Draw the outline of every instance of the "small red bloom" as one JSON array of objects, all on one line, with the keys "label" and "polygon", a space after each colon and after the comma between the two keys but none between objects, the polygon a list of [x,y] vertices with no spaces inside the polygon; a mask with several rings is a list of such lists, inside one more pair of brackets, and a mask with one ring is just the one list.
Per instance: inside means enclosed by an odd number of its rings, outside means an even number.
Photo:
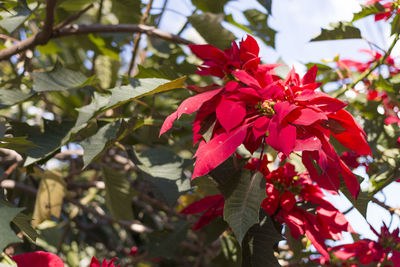
[{"label": "small red bloom", "polygon": [[18,267],[64,267],[64,264],[62,260],[56,255],[48,252],[40,251],[34,251],[36,252],[31,252],[18,255],[11,256],[12,259],[17,263]]},{"label": "small red bloom", "polygon": [[[103,259],[101,266],[97,258],[93,257],[89,265],[89,267],[115,267],[114,262],[116,260],[115,256],[114,258],[112,258],[108,263],[106,259]],[[115,266],[117,267],[121,266],[119,265]]]}]

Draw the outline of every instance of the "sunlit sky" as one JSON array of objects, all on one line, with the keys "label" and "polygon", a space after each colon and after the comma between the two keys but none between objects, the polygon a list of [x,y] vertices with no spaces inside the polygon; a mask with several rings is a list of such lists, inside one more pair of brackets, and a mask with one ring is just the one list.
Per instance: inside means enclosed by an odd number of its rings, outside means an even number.
[{"label": "sunlit sky", "polygon": [[[260,41],[262,60],[267,63],[276,62],[280,57],[287,64],[296,68],[300,73],[304,73],[306,69],[303,64],[309,62],[319,62],[332,59],[338,54],[343,58],[364,59],[365,55],[357,51],[363,48],[371,48],[365,40],[349,40],[314,42],[308,41],[318,35],[321,27],[328,27],[330,23],[340,21],[351,21],[353,14],[361,9],[360,5],[366,1],[348,0],[274,0],[272,8],[272,15],[269,19],[269,25],[277,31],[276,40],[276,49],[268,48]],[[356,22],[355,25],[360,28],[363,37],[384,49],[390,44],[390,28],[386,22],[375,23],[373,16]],[[225,14],[232,14],[235,20],[241,23],[247,23],[241,11],[254,8],[264,11],[263,7],[255,0],[238,0],[229,2],[225,9]],[[378,232],[383,221],[388,225],[390,221],[390,213],[370,202],[367,213],[367,220]],[[161,29],[176,34],[186,21],[185,17],[175,12],[167,11],[164,15],[161,24]],[[346,215],[356,232],[370,239],[377,239],[359,212],[354,210]],[[396,183],[387,187],[384,191],[386,198],[385,203],[393,207],[400,207],[400,184]],[[189,16],[194,9],[190,0],[169,0],[167,8]],[[347,210],[351,204],[344,197],[333,196],[328,198],[341,211]],[[184,37],[198,43],[205,42],[193,28],[188,27],[183,34]],[[225,23],[225,26],[239,38],[245,37],[246,33]],[[162,7],[163,0],[155,0],[153,7]],[[399,221],[396,217],[392,223],[392,229],[399,227]],[[392,54],[398,55],[400,50],[397,45]],[[357,174],[364,175],[366,171],[359,169]],[[377,198],[384,201],[383,195],[378,193]],[[347,237],[342,242],[352,241]],[[368,184],[364,182],[364,187]]]}]

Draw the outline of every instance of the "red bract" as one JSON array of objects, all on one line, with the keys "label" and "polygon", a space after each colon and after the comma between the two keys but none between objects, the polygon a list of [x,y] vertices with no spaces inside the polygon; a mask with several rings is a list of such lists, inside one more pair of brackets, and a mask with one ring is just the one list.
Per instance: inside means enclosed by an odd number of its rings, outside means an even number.
[{"label": "red bract", "polygon": [[40,251],[36,251],[34,252],[26,253],[18,255],[10,256],[13,260],[17,263],[18,267],[64,267],[64,264],[62,260],[56,255],[48,252]]},{"label": "red bract", "polygon": [[[388,2],[383,4],[382,6],[383,6],[385,10],[382,12],[375,14],[375,21],[383,20],[383,19],[387,21],[393,14],[394,13],[399,13],[400,11],[399,11],[396,3],[395,2],[397,1],[391,1],[393,2]],[[382,2],[384,0],[370,0],[366,2],[366,5],[371,5],[378,2]]]},{"label": "red bract", "polygon": [[325,257],[329,259],[329,254],[327,248],[324,243],[325,239],[332,239],[336,240],[341,239],[341,231],[353,231],[343,214],[338,211],[337,209],[324,199],[325,196],[319,186],[313,184],[307,173],[299,174],[295,172],[293,165],[286,163],[286,165],[266,174],[266,185],[267,197],[263,202],[261,206],[269,215],[288,226],[293,237],[297,239],[302,235],[306,235],[318,251]]},{"label": "red bract", "polygon": [[[385,262],[385,258],[388,262],[392,262],[396,266],[400,266],[400,245],[399,228],[390,233],[386,225],[381,226],[381,234],[377,233],[371,226],[372,231],[378,236],[378,241],[374,241],[369,239],[364,239],[356,242],[352,244],[348,244],[334,247],[331,249],[335,252],[332,253],[338,258],[342,260],[357,259],[360,264],[376,264],[380,263]],[[388,257],[388,253],[392,253],[392,258]]]},{"label": "red bract", "polygon": [[[100,264],[97,258],[93,257],[92,258],[92,259],[90,263],[89,267],[115,267],[114,262],[116,260],[115,256],[114,258],[112,258],[108,263],[106,259],[103,259],[103,261],[101,265]],[[117,267],[121,266],[119,265],[115,266]]]},{"label": "red bract", "polygon": [[[364,132],[349,113],[342,109],[347,105],[341,101],[319,91],[314,91],[320,86],[315,81],[317,69],[314,65],[301,79],[293,68],[284,81],[274,74],[273,69],[276,65],[254,65],[250,68],[246,67],[247,62],[258,49],[252,37],[247,37],[246,41],[241,42],[239,49],[235,44],[233,49],[219,52],[210,46],[190,46],[194,51],[208,61],[207,66],[217,67],[226,74],[233,74],[224,78],[233,76],[234,80],[228,82],[220,88],[202,93],[186,99],[175,112],[166,119],[161,129],[161,134],[170,129],[174,121],[184,113],[188,114],[198,111],[193,124],[194,143],[200,143],[195,155],[196,159],[192,179],[206,174],[215,168],[235,152],[238,146],[242,144],[253,154],[260,146],[266,144],[278,151],[281,158],[290,156],[293,151],[302,152],[303,162],[309,170],[312,179],[327,190],[338,191],[341,175],[355,198],[358,194],[359,186],[357,179],[340,159],[329,142],[331,136],[335,137],[342,145],[360,155],[370,155],[370,149],[366,141]],[[211,138],[203,138],[204,132]],[[240,61],[242,64],[231,63]]]},{"label": "red bract", "polygon": [[208,224],[213,220],[218,217],[223,215],[223,209],[225,202],[223,195],[219,194],[218,195],[208,196],[194,202],[181,211],[181,213],[186,214],[195,214],[199,213],[204,212],[194,226],[192,230],[196,230],[201,228]]},{"label": "red bract", "polygon": [[257,42],[253,37],[249,36],[244,40],[239,43],[239,47],[234,41],[231,49],[226,49],[222,51],[215,47],[210,45],[189,45],[189,46],[193,53],[204,61],[200,69],[197,73],[201,75],[211,75],[222,78],[230,74],[237,69],[244,69],[250,71],[257,69],[261,59],[258,57],[259,49]]}]

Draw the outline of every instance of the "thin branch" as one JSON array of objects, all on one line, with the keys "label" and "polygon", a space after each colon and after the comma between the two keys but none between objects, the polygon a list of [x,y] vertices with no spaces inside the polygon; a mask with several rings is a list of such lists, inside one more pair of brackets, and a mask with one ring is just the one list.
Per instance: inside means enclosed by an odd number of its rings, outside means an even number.
[{"label": "thin branch", "polygon": [[[129,76],[131,76],[132,71],[134,67],[135,60],[139,46],[141,38],[141,33],[137,33],[134,39],[133,44],[132,57],[129,66],[127,74]],[[141,24],[147,24],[147,22],[151,8],[153,1],[154,0],[149,0],[148,5],[147,3],[146,9],[141,18],[140,23]]]},{"label": "thin branch", "polygon": [[56,0],[48,0],[46,6],[46,20],[42,30],[38,34],[38,38],[39,42],[47,43],[51,36],[53,28],[54,22],[54,13],[56,4]]},{"label": "thin branch", "polygon": [[80,17],[95,5],[91,4],[85,8],[68,18],[62,22],[56,25],[53,30],[58,30],[62,28],[76,20]]},{"label": "thin branch", "polygon": [[[151,36],[167,40],[168,41],[181,44],[194,44],[190,41],[173,34],[163,31],[151,26],[136,24],[129,24],[107,25],[98,24],[86,25],[71,24],[64,27],[57,31],[54,31],[50,38],[59,38],[67,36],[86,34],[93,33],[142,33]],[[7,59],[16,54],[35,47],[35,46],[43,44],[38,40],[38,33],[8,48],[0,50],[0,61]]]},{"label": "thin branch", "polygon": [[383,57],[376,61],[375,62],[370,68],[366,70],[353,82],[347,86],[341,89],[335,96],[336,98],[344,94],[347,90],[356,86],[359,82],[363,80],[369,75],[377,68],[382,65],[387,58],[391,53],[391,52],[399,39],[399,34],[397,33],[391,45]]}]

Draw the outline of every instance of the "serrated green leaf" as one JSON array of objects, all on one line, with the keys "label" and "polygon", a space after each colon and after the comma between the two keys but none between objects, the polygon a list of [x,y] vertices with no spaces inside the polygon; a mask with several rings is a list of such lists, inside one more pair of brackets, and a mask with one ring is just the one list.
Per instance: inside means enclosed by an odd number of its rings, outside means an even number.
[{"label": "serrated green leaf", "polygon": [[0,12],[0,17],[2,18],[0,21],[0,27],[4,29],[9,33],[11,33],[15,30],[29,18],[32,13],[32,12],[27,5],[19,4],[18,4],[14,10],[10,9],[7,11]]},{"label": "serrated green leaf", "polygon": [[103,165],[103,170],[105,186],[106,194],[106,204],[111,213],[115,219],[120,220],[133,220],[134,216],[132,210],[132,196],[131,187],[129,182],[125,174],[121,172]]},{"label": "serrated green leaf", "polygon": [[275,46],[275,39],[276,31],[270,28],[267,23],[268,19],[268,15],[265,14],[255,9],[250,9],[243,12],[247,20],[249,21],[250,25],[248,26],[265,44],[274,48]]},{"label": "serrated green leaf", "polygon": [[85,168],[108,147],[111,143],[115,141],[116,137],[121,125],[121,121],[117,121],[112,123],[109,123],[99,129],[94,135],[87,138],[80,143],[84,151],[83,158],[84,164],[83,168]]},{"label": "serrated green leaf", "polygon": [[39,127],[34,126],[30,126],[26,123],[14,122],[10,122],[13,131],[15,136],[27,136],[27,140],[31,141],[35,145],[36,146],[27,150],[27,157],[24,166],[27,166],[31,164],[47,158],[64,144],[68,141],[70,131],[73,125],[73,122],[64,122],[60,124],[58,122],[46,120],[43,120],[44,127],[44,131],[42,132]]},{"label": "serrated green leaf", "polygon": [[224,6],[231,0],[221,0],[217,1],[213,0],[191,0],[192,4],[204,12],[221,13],[225,12],[224,11]]},{"label": "serrated green leaf", "polygon": [[0,148],[5,148],[14,150],[20,153],[24,153],[29,149],[35,147],[35,144],[32,142],[28,140],[26,140],[26,137],[1,137],[0,140]]},{"label": "serrated green leaf", "polygon": [[167,258],[167,259],[172,258],[173,255],[178,246],[185,238],[189,228],[189,222],[181,221],[177,221],[179,222],[175,223],[174,230],[170,232],[164,231],[158,231],[150,234],[149,239],[148,258],[160,257]]},{"label": "serrated green leaf", "polygon": [[169,150],[162,148],[154,148],[145,151],[137,155],[137,159],[133,159],[134,162],[142,172],[142,177],[147,180],[153,185],[155,190],[159,192],[162,200],[167,202],[171,206],[175,205],[176,201],[181,194],[191,189],[190,180],[184,173],[184,169],[188,164],[188,162]]},{"label": "serrated green leaf", "polygon": [[18,208],[10,207],[7,205],[2,204],[4,203],[0,203],[0,251],[3,251],[6,247],[8,244],[13,243],[21,242],[21,241],[15,234],[13,230],[11,229],[10,225],[11,221],[25,208]]},{"label": "serrated green leaf", "polygon": [[230,196],[226,199],[224,209],[224,220],[228,222],[240,244],[241,243],[248,230],[255,224],[259,222],[259,213],[261,202],[266,198],[265,185],[265,178],[261,173],[257,172],[251,177],[249,177],[249,172],[243,172],[239,179],[240,179],[236,187]]},{"label": "serrated green leaf", "polygon": [[134,77],[138,79],[145,78],[156,78],[169,79],[176,76],[176,74],[172,73],[171,74],[172,70],[168,67],[164,69],[163,69],[161,65],[161,68],[157,68],[147,67],[147,68],[141,65],[138,65],[138,74]]},{"label": "serrated green leaf", "polygon": [[25,93],[20,90],[14,89],[10,90],[6,89],[0,89],[0,109],[7,108],[14,105],[25,101],[29,99],[34,93],[35,92]]},{"label": "serrated green leaf", "polygon": [[61,63],[57,63],[54,68],[50,71],[42,72],[35,72],[30,74],[33,76],[33,89],[35,92],[56,91],[62,91],[82,87],[89,84],[87,82],[93,79],[87,78],[79,72],[74,71],[64,68]]},{"label": "serrated green leaf", "polygon": [[224,49],[230,46],[232,41],[235,39],[235,35],[223,27],[221,23],[224,18],[224,14],[216,14],[205,12],[206,13],[191,15],[193,16],[188,17],[188,20],[196,30],[208,43],[217,47],[221,49]]},{"label": "serrated green leaf", "polygon": [[166,91],[183,87],[183,83],[186,77],[183,77],[178,79],[171,81],[164,79],[159,79],[155,78],[149,79],[132,79],[130,85],[123,86],[117,87],[111,90],[111,96],[109,102],[102,110],[102,111],[113,108],[138,98]]},{"label": "serrated green leaf", "polygon": [[53,216],[59,218],[63,202],[63,199],[66,194],[66,184],[62,176],[59,172],[47,170],[43,171],[36,167],[34,170],[33,176],[40,179],[39,188],[36,197],[35,205],[34,210],[32,217],[32,226],[35,227],[44,221],[51,218]]},{"label": "serrated green leaf", "polygon": [[260,267],[268,266],[275,267],[281,266],[274,255],[274,246],[276,246],[279,241],[283,239],[281,234],[277,231],[271,218],[263,211],[260,215],[260,223],[252,227],[249,231],[244,241],[243,248],[243,266]]},{"label": "serrated green leaf", "polygon": [[321,29],[321,33],[316,37],[311,40],[312,41],[338,40],[339,39],[358,39],[362,38],[360,30],[352,25],[350,22],[339,22],[337,23],[331,23],[329,29],[325,29],[323,28]]},{"label": "serrated green leaf", "polygon": [[26,215],[22,213],[19,213],[12,221],[22,232],[30,241],[30,242],[35,243],[36,239],[39,235],[31,225],[31,219]]},{"label": "serrated green leaf", "polygon": [[257,0],[267,11],[270,14],[272,14],[272,0]]},{"label": "serrated green leaf", "polygon": [[362,8],[360,12],[354,14],[353,17],[352,22],[356,21],[363,18],[367,17],[367,16],[383,12],[386,10],[384,8],[380,3],[376,2],[376,3],[369,5],[361,5],[361,9]]}]

